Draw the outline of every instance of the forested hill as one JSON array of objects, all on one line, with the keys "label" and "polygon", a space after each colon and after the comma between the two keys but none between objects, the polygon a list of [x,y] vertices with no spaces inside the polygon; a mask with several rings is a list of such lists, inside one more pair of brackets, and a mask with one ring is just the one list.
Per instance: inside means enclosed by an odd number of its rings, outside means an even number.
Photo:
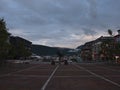
[{"label": "forested hill", "polygon": [[43,56],[46,55],[57,55],[57,53],[59,50],[62,51],[63,54],[68,54],[68,51],[72,49],[66,48],[62,48],[56,47],[52,47],[40,45],[32,45],[32,52],[38,55],[42,56],[43,54]]}]

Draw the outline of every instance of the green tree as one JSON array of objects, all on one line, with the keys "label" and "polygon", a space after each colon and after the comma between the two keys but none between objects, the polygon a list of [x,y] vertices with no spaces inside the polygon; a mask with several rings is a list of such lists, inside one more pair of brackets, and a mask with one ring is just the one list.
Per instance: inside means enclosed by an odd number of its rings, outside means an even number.
[{"label": "green tree", "polygon": [[16,52],[17,47],[16,49],[15,46],[11,44],[11,46],[8,54],[8,58],[11,59],[15,59],[15,58],[17,54],[17,50]]},{"label": "green tree", "polygon": [[9,47],[8,38],[10,34],[8,32],[6,26],[6,22],[4,21],[5,20],[0,18],[0,63],[4,62],[4,61],[7,57],[7,55],[9,51]]},{"label": "green tree", "polygon": [[9,54],[9,58],[14,59],[18,59],[23,58],[24,59],[28,57],[32,54],[30,50],[26,47],[25,48],[25,43],[21,41],[17,42],[15,45],[11,45],[11,48]]},{"label": "green tree", "polygon": [[19,41],[18,48],[20,49],[16,49],[18,53],[17,54],[18,58],[19,57],[25,58],[30,56],[31,54],[31,52],[25,47],[25,43],[21,41],[20,43]]}]

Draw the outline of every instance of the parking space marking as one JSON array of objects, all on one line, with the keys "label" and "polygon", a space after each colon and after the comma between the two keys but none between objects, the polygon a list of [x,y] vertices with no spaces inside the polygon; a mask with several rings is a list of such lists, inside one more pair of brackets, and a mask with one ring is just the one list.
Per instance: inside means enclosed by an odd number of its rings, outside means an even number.
[{"label": "parking space marking", "polygon": [[59,67],[59,65],[57,65],[57,66],[52,73],[48,79],[42,87],[41,90],[45,90],[45,89],[53,76]]},{"label": "parking space marking", "polygon": [[35,78],[48,77],[50,76],[47,75],[23,75],[19,74],[21,75],[15,74],[11,75],[13,76],[22,77],[26,77]]},{"label": "parking space marking", "polygon": [[108,79],[104,77],[93,72],[85,68],[74,64],[74,66],[76,66],[78,68],[82,69],[95,76],[96,77],[97,77],[106,81],[116,86],[120,87],[120,84],[119,84]]},{"label": "parking space marking", "polygon": [[39,65],[37,66],[33,66],[25,69],[19,70],[12,72],[6,74],[0,75],[0,77],[8,76],[12,74],[21,72],[35,68],[39,67]]}]

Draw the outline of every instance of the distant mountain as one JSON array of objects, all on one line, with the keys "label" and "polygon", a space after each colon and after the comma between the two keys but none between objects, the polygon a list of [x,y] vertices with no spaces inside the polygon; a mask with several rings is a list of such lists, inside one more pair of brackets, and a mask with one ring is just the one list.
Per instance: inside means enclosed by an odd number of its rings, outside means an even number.
[{"label": "distant mountain", "polygon": [[36,54],[41,56],[50,55],[57,55],[57,52],[59,51],[63,52],[61,53],[65,55],[68,54],[70,53],[68,51],[72,49],[66,48],[52,47],[40,45],[32,45],[32,52]]},{"label": "distant mountain", "polygon": [[51,47],[47,46],[39,45],[32,45],[32,52],[38,55],[42,56],[43,54],[43,56],[46,55],[55,55],[56,54],[58,49],[56,48]]}]

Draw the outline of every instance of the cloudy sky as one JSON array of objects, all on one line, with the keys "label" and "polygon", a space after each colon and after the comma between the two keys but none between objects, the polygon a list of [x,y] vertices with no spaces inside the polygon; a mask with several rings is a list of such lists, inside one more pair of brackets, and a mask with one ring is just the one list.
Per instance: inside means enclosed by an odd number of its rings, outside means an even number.
[{"label": "cloudy sky", "polygon": [[4,18],[7,24],[8,29],[9,27],[9,32],[16,36],[20,36],[28,40],[32,41],[33,44],[38,44],[50,46],[61,47],[66,47],[75,48],[80,45],[92,40],[94,40],[99,37],[103,35],[104,36],[108,35],[107,30],[111,28],[115,35],[116,34],[118,29],[120,29],[120,0],[0,0],[0,18]]}]

